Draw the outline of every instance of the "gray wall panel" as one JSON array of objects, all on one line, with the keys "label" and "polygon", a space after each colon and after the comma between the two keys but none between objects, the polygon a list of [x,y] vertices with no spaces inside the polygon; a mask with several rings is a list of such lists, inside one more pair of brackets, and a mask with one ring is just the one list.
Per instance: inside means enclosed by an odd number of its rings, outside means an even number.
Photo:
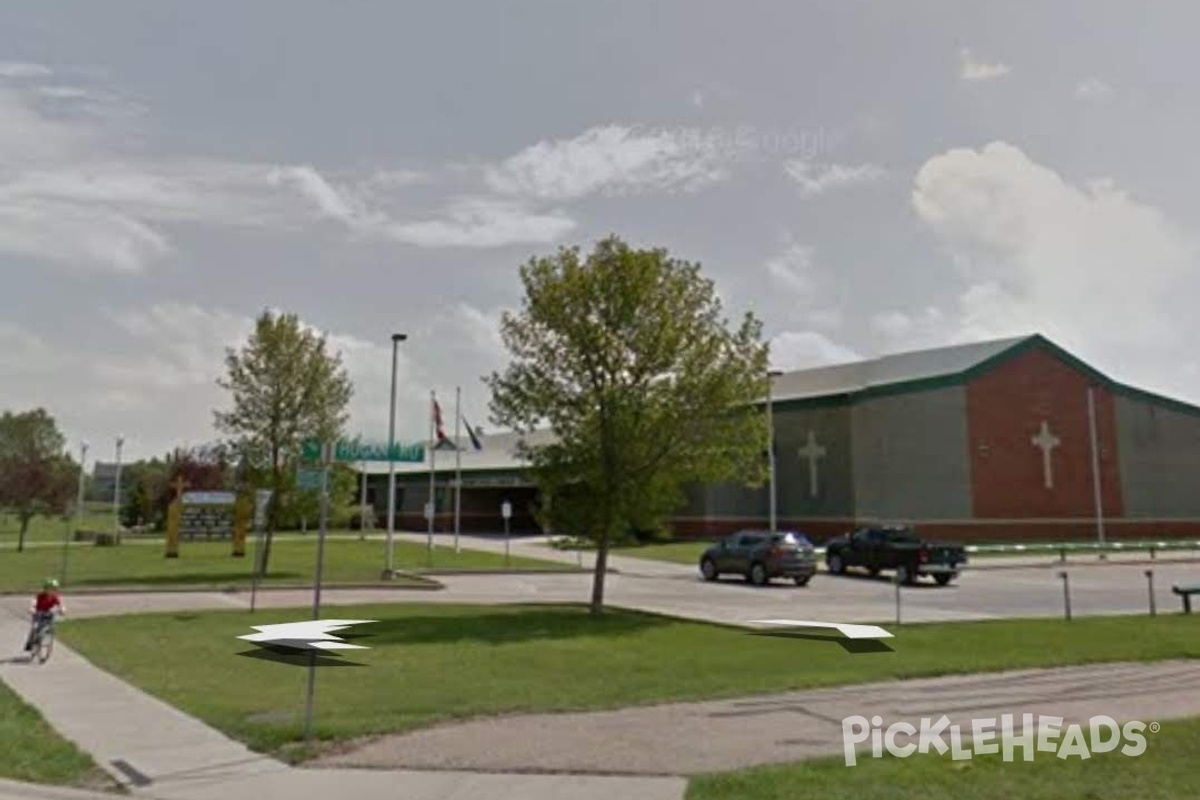
[{"label": "gray wall panel", "polygon": [[963,387],[956,386],[923,392],[874,398],[855,405],[853,413],[854,481],[858,516],[888,519],[963,519],[971,516],[971,487],[968,454],[966,395]]},{"label": "gray wall panel", "polygon": [[1161,407],[1151,401],[1117,396],[1116,405],[1118,440],[1118,456],[1123,499],[1126,516],[1155,518],[1200,516],[1200,418]]}]

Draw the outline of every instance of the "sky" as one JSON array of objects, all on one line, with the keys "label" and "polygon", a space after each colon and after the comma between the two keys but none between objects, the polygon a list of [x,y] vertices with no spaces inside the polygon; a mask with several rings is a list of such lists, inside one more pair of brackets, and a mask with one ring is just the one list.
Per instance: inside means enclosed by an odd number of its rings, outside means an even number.
[{"label": "sky", "polygon": [[1117,380],[1200,405],[1200,222],[1200,108],[1194,103],[1200,5],[1162,1],[1151,8],[1113,0],[1050,3],[661,1],[335,4],[301,1],[6,4],[0,11],[0,409],[46,407],[75,447],[86,439],[92,457],[111,461],[117,435],[130,459],[214,440],[213,411],[229,401],[217,384],[227,347],[240,345],[264,308],[296,313],[339,351],[355,385],[349,432],[383,440],[387,434],[393,331],[409,336],[399,349],[397,437],[408,441],[427,436],[431,390],[451,420],[457,386],[468,422],[489,429],[485,375],[506,365],[499,316],[520,306],[519,265],[564,246],[589,247],[608,234],[702,264],[734,321],[749,309],[763,320],[776,368],[799,369],[901,351],[1039,332]]}]

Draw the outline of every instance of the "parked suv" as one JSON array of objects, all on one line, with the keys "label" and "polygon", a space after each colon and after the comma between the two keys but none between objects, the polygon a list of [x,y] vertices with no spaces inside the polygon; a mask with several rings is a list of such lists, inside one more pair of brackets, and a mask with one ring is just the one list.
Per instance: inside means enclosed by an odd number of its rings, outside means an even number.
[{"label": "parked suv", "polygon": [[724,574],[739,574],[755,585],[764,585],[774,578],[792,578],[798,587],[806,585],[818,570],[813,545],[806,535],[796,532],[778,532],[743,530],[722,538],[705,550],[700,559],[700,570],[705,580],[714,581]]}]

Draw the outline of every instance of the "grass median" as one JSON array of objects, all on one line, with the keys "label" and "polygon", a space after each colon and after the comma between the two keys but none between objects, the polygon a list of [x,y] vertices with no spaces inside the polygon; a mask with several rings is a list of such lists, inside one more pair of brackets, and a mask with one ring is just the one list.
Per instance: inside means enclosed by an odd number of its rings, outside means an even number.
[{"label": "grass median", "polygon": [[113,783],[88,756],[56,733],[35,709],[26,704],[0,681],[0,777],[26,782],[99,788],[112,788]]},{"label": "grass median", "polygon": [[[355,631],[367,647],[321,671],[316,730],[321,739],[334,741],[405,730],[446,720],[509,713],[607,709],[669,701],[713,699],[891,679],[1086,663],[1200,657],[1200,618],[1181,615],[938,624],[905,626],[878,652],[851,652],[837,640],[775,632],[758,633],[612,609],[597,618],[574,606],[479,606],[398,604],[339,608],[337,617],[378,620]],[[139,615],[64,622],[59,635],[93,662],[261,750],[276,751],[301,737],[307,654],[290,663],[278,663],[235,637],[250,632],[250,625],[309,619],[306,610]]]},{"label": "grass median", "polygon": [[[166,559],[162,543],[129,543],[107,548],[88,544],[70,546],[64,588],[68,590],[126,587],[137,588],[180,588],[209,589],[250,588],[255,549],[253,541],[248,542],[246,557],[232,558],[230,542],[181,541],[178,558]],[[330,583],[378,583],[385,560],[385,543],[376,540],[328,539],[326,545],[323,581]],[[63,555],[62,548],[42,547],[21,552],[0,551],[0,592],[34,592],[44,577],[61,575]],[[311,584],[316,567],[316,534],[309,539],[277,541],[273,544],[266,586],[298,586]],[[463,549],[456,554],[452,547],[434,546],[432,565],[434,569],[497,570],[507,568],[504,555]],[[400,570],[423,570],[430,567],[426,545],[398,540],[394,542],[394,562]],[[507,564],[512,569],[570,569],[569,565],[535,559],[512,557]],[[406,582],[401,579],[387,583],[395,586]]]},{"label": "grass median", "polygon": [[1060,759],[1053,753],[1037,753],[1031,763],[1019,759],[1006,763],[1000,755],[975,756],[969,760],[955,761],[948,755],[916,755],[903,759],[888,756],[881,759],[863,758],[852,768],[841,758],[828,758],[694,778],[689,785],[687,800],[856,800],[860,798],[896,798],[919,797],[923,800],[1011,800],[1168,800],[1196,796],[1197,782],[1196,752],[1200,752],[1200,719],[1165,722],[1159,732],[1147,735],[1146,752],[1133,758],[1117,752],[1093,755],[1086,760],[1075,757]]}]

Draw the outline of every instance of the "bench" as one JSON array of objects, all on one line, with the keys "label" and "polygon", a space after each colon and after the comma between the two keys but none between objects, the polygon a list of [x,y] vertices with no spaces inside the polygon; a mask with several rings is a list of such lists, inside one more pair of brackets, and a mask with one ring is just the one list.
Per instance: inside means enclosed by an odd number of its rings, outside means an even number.
[{"label": "bench", "polygon": [[1172,589],[1173,593],[1181,596],[1183,604],[1184,613],[1191,613],[1191,596],[1195,594],[1200,594],[1200,583],[1195,583],[1191,584],[1175,584]]}]

